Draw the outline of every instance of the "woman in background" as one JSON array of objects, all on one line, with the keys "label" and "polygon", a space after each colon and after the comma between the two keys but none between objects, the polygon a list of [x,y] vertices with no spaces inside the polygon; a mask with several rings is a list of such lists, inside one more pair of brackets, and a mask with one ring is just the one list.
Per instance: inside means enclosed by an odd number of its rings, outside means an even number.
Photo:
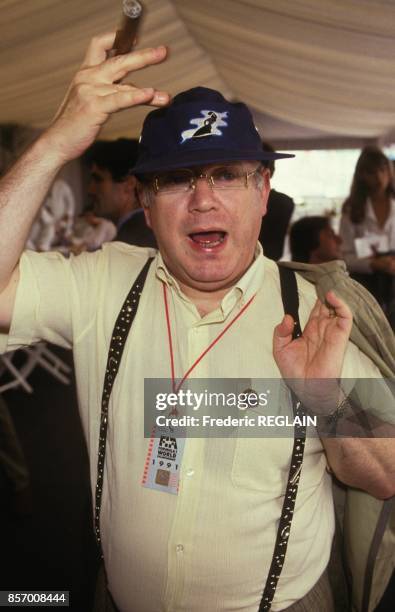
[{"label": "woman in background", "polygon": [[343,257],[352,276],[367,287],[376,297],[392,321],[394,316],[395,276],[395,189],[391,162],[377,146],[368,146],[363,149],[357,162],[350,193],[343,205],[340,227]]}]

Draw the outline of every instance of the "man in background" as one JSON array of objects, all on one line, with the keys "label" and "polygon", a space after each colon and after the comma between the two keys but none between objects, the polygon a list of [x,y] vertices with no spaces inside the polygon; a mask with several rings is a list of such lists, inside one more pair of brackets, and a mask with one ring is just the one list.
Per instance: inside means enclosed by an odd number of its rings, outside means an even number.
[{"label": "man in background", "polygon": [[156,241],[152,231],[146,224],[143,211],[139,202],[136,190],[136,179],[131,173],[131,169],[136,164],[138,145],[138,140],[122,138],[114,141],[96,141],[86,153],[85,158],[90,168],[91,175],[89,187],[89,193],[93,200],[95,214],[99,217],[104,217],[112,221],[118,230],[114,239],[138,246],[156,247]]},{"label": "man in background", "polygon": [[290,247],[292,259],[294,261],[313,264],[319,264],[338,259],[342,259],[341,250],[341,238],[335,233],[330,224],[330,220],[324,216],[312,216],[302,218],[293,224],[290,231]]},{"label": "man in background", "polygon": [[[294,201],[286,194],[279,192],[272,188],[269,195],[266,214],[263,219],[259,239],[260,243],[262,244],[265,256],[276,261],[278,261],[283,256],[284,244],[289,225],[294,209]],[[273,147],[268,143],[263,141],[262,144],[263,151],[274,152]],[[268,166],[271,179],[275,170],[275,161],[269,161]]]}]

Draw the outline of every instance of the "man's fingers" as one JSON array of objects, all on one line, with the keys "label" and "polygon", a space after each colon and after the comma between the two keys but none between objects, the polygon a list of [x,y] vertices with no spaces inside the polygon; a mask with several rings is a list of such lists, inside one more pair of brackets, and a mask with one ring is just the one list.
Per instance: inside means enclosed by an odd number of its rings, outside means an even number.
[{"label": "man's fingers", "polygon": [[[158,91],[152,88],[137,88],[130,84],[105,84],[101,85],[97,85],[93,88],[96,95],[105,96],[122,92],[131,95],[131,99],[134,100],[134,94],[139,91],[144,91],[144,102],[137,102],[137,104],[147,104],[151,106],[166,106],[170,101],[170,97],[168,93],[163,91]],[[145,96],[151,96],[151,98]]]},{"label": "man's fingers", "polygon": [[284,315],[283,319],[280,324],[278,324],[275,328],[275,333],[280,337],[286,337],[290,335],[292,335],[294,324],[294,320],[292,316],[288,314],[287,314],[285,315]]},{"label": "man's fingers", "polygon": [[75,86],[73,93],[74,104],[74,108],[78,108],[80,112],[91,115],[99,113],[101,117],[118,111],[127,108],[143,104],[154,106],[163,106],[169,103],[169,95],[165,92],[157,91],[153,88],[137,88],[130,84],[92,84],[83,83]]},{"label": "man's fingers", "polygon": [[148,104],[158,106],[166,104],[167,103],[160,102],[154,103],[156,91],[152,88],[140,89],[133,88],[119,90],[115,93],[111,93],[100,98],[99,99],[100,111],[109,114],[137,105]]},{"label": "man's fingers", "polygon": [[154,96],[150,102],[149,101],[149,105],[154,106],[165,106],[170,103],[171,98],[169,94],[167,92],[161,91],[155,91]]},{"label": "man's fingers", "polygon": [[111,49],[113,45],[115,40],[116,32],[115,31],[111,32],[107,32],[97,36],[92,39],[87,50],[85,57],[82,64],[82,68],[86,68],[95,66],[100,64],[105,61],[107,56],[107,52]]},{"label": "man's fingers", "polygon": [[292,340],[292,334],[294,326],[293,316],[286,314],[280,324],[275,327],[273,337],[273,348],[275,352],[280,350],[289,344]]},{"label": "man's fingers", "polygon": [[155,48],[149,48],[114,57],[101,64],[101,65],[94,73],[92,70],[92,77],[95,81],[108,82],[112,82],[121,80],[131,72],[137,71],[151,65],[161,63],[167,57],[167,48],[163,46]]},{"label": "man's fingers", "polygon": [[320,309],[322,305],[321,301],[317,298],[308,318],[311,319],[314,317],[318,317],[320,312]]},{"label": "man's fingers", "polygon": [[162,62],[167,54],[167,49],[163,46],[133,52],[125,55],[107,58],[107,52],[113,47],[116,32],[110,32],[96,37],[92,40],[88,49],[81,69],[77,72],[61,105],[51,125],[52,142],[58,149],[62,159],[68,160],[78,156],[91,144],[110,114],[136,105],[147,104],[154,106],[163,106],[169,103],[169,96],[166,92],[158,91],[153,88],[138,88],[130,84],[123,85],[118,83],[129,72]]},{"label": "man's fingers", "polygon": [[319,313],[320,317],[330,317],[332,316],[331,311],[324,302],[320,302],[320,306]]},{"label": "man's fingers", "polygon": [[326,299],[330,306],[332,307],[335,314],[334,319],[338,328],[344,332],[350,333],[352,325],[353,318],[352,313],[350,309],[347,304],[336,295],[333,291],[329,291],[326,295]]},{"label": "man's fingers", "polygon": [[326,299],[330,306],[335,310],[336,316],[347,319],[352,320],[352,314],[350,309],[347,304],[336,295],[333,291],[329,291],[326,295]]}]

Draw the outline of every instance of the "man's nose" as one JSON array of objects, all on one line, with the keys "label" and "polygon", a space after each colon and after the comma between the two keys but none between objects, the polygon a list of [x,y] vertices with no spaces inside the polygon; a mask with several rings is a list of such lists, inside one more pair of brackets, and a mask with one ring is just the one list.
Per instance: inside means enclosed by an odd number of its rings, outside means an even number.
[{"label": "man's nose", "polygon": [[189,210],[197,210],[202,212],[217,208],[217,200],[215,190],[212,189],[208,179],[204,176],[199,176],[194,179],[194,185],[190,195],[189,206]]}]

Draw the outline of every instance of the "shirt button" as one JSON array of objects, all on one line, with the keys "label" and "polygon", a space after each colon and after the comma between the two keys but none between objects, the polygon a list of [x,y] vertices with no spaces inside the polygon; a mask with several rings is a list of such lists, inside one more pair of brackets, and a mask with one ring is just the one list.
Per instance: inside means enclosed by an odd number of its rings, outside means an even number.
[{"label": "shirt button", "polygon": [[178,544],[176,547],[176,551],[179,552],[183,552],[184,550],[184,546],[182,544]]},{"label": "shirt button", "polygon": [[188,469],[186,473],[186,474],[188,477],[192,477],[194,475],[195,471],[192,469]]}]

